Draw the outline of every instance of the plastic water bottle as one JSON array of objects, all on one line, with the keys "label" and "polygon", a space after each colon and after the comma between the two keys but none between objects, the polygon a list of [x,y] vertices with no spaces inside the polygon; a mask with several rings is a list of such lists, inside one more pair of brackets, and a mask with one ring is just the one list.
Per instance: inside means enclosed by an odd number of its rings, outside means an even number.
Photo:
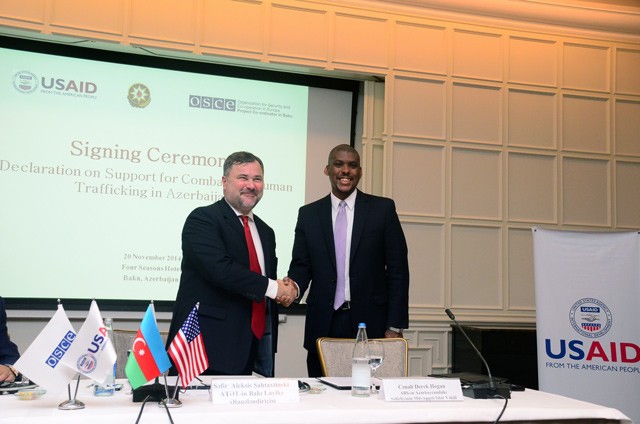
[{"label": "plastic water bottle", "polygon": [[[114,362],[113,371],[104,382],[104,384],[94,384],[94,396],[113,396],[115,392],[116,363]],[[113,332],[113,322],[111,318],[104,318],[104,323],[107,330],[107,334],[112,344],[114,343]]]},{"label": "plastic water bottle", "polygon": [[352,373],[351,378],[352,396],[363,397],[369,396],[370,392],[371,379],[370,356],[368,344],[368,340],[365,323],[360,323],[358,326],[358,330],[353,351],[352,360]]}]

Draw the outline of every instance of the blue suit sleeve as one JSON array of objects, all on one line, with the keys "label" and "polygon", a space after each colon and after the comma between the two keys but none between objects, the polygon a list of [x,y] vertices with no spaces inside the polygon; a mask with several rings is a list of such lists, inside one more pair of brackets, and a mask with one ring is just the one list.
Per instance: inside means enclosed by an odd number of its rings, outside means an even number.
[{"label": "blue suit sleeve", "polygon": [[4,301],[0,296],[0,364],[12,365],[19,359],[20,355],[16,344],[11,341],[8,334],[7,323],[7,318]]}]

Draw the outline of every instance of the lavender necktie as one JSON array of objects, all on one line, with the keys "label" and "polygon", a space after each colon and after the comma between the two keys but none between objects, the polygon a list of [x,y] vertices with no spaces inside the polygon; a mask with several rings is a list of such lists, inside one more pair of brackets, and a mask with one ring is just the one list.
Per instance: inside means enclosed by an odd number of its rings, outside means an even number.
[{"label": "lavender necktie", "polygon": [[334,301],[334,309],[337,309],[341,307],[345,300],[345,266],[346,252],[347,228],[346,205],[345,201],[341,201],[339,205],[339,209],[336,217],[334,231],[334,242],[336,258],[337,278],[337,283]]}]

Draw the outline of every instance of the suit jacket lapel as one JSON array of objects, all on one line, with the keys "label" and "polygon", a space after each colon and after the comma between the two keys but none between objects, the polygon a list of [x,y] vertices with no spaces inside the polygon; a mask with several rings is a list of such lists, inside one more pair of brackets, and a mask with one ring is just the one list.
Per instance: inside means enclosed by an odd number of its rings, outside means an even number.
[{"label": "suit jacket lapel", "polygon": [[238,235],[245,239],[244,233],[244,229],[242,223],[238,217],[235,212],[223,198],[220,201],[222,213],[223,216],[229,225],[236,231]]},{"label": "suit jacket lapel", "polygon": [[[270,269],[273,259],[273,253],[272,242],[270,235],[265,230],[266,224],[258,217],[254,213],[254,221],[260,237],[260,240],[264,257],[265,275],[271,275],[272,270]],[[221,205],[222,215],[227,222],[233,229],[244,243],[246,248],[246,238],[243,225],[235,212],[224,199],[220,199]],[[243,251],[247,254],[247,262],[249,257],[247,248]]]},{"label": "suit jacket lapel", "polygon": [[222,215],[225,220],[227,225],[232,229],[238,238],[239,241],[244,247],[240,253],[243,255],[246,267],[250,266],[249,265],[249,256],[243,224],[235,212],[226,201],[225,199],[221,199],[220,202],[221,207]]},{"label": "suit jacket lapel", "polygon": [[317,211],[320,224],[320,229],[333,268],[336,269],[336,265],[335,250],[333,230],[332,215],[332,208],[330,194],[321,200]]},{"label": "suit jacket lapel", "polygon": [[366,194],[358,190],[356,198],[354,213],[354,217],[351,237],[350,258],[350,265],[355,255],[358,247],[361,240],[368,214],[368,198]]},{"label": "suit jacket lapel", "polygon": [[265,267],[265,275],[270,276],[272,271],[269,267],[273,260],[272,254],[274,250],[272,247],[273,242],[269,234],[266,230],[266,224],[258,217],[254,213],[254,221],[259,234],[261,244],[264,257]]}]

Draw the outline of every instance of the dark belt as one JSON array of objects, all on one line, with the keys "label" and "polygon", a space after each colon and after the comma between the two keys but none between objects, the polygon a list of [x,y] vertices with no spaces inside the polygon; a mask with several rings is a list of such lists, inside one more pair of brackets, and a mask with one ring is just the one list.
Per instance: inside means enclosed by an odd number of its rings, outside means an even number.
[{"label": "dark belt", "polygon": [[349,301],[345,301],[337,310],[342,310],[342,311],[346,310],[350,310],[351,308],[350,302]]}]

